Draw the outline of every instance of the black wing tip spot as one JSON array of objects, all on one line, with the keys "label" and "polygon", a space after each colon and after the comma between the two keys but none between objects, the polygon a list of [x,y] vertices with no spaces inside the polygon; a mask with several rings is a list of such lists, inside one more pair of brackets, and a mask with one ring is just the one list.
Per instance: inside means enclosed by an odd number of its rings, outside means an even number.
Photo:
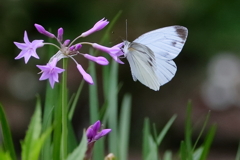
[{"label": "black wing tip spot", "polygon": [[188,33],[188,32],[187,28],[186,28],[182,26],[175,26],[176,32],[178,35],[182,40],[186,40]]}]

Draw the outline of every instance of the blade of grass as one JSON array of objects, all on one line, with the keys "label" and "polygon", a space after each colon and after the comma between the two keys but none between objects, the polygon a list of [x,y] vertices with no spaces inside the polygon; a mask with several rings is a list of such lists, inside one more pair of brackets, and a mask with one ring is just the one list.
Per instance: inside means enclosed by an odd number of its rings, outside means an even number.
[{"label": "blade of grass", "polygon": [[234,160],[240,160],[240,143],[239,143],[237,152],[236,159]]},{"label": "blade of grass", "polygon": [[84,82],[86,81],[81,81],[81,82],[78,88],[77,92],[75,96],[72,104],[70,108],[69,114],[68,115],[68,119],[71,120],[72,120],[73,114],[75,110],[77,103],[78,99],[79,101],[80,94],[82,90],[83,86],[85,83]]},{"label": "blade of grass", "polygon": [[150,123],[148,118],[145,118],[144,120],[143,135],[143,143],[142,150],[143,156],[143,160],[147,160],[147,157],[150,147],[149,148],[148,138],[150,135]]},{"label": "blade of grass", "polygon": [[41,120],[41,106],[40,102],[39,97],[37,99],[36,108],[34,113],[31,119],[30,124],[27,131],[26,135],[22,143],[21,142],[22,150],[22,160],[34,160],[38,158],[39,157],[35,157],[35,154],[32,154],[35,152],[33,152],[36,148],[37,141],[38,141],[40,136],[42,127]]},{"label": "blade of grass", "polygon": [[14,148],[12,137],[12,136],[9,125],[7,121],[7,120],[2,104],[0,104],[0,122],[2,130],[3,140],[3,144],[6,150],[7,151],[9,152],[12,159],[15,160],[16,160],[16,154]]},{"label": "blade of grass", "polygon": [[146,160],[159,160],[158,155],[158,150],[157,143],[156,143],[151,135],[149,135],[148,138],[149,147],[150,149],[147,155],[147,156]]},{"label": "blade of grass", "polygon": [[171,118],[164,127],[159,135],[157,139],[157,143],[159,147],[163,139],[167,133],[171,126],[175,120],[177,116],[178,115],[173,115]]},{"label": "blade of grass", "polygon": [[68,152],[71,153],[77,146],[77,139],[74,132],[72,124],[70,120],[68,120],[68,126],[67,124],[68,130]]},{"label": "blade of grass", "polygon": [[201,136],[202,136],[203,132],[205,129],[209,119],[210,115],[210,111],[209,111],[206,117],[202,128],[198,137],[197,138],[196,142],[195,142],[193,147],[192,150],[193,151],[194,151]]},{"label": "blade of grass", "polygon": [[216,126],[214,124],[210,129],[205,139],[203,146],[203,151],[201,156],[199,160],[206,160],[208,154],[210,149],[210,147],[214,138],[216,130]]},{"label": "blade of grass", "polygon": [[[60,160],[61,148],[61,136],[62,130],[61,132],[62,128],[61,123],[62,115],[62,111],[60,106],[60,101],[56,101],[58,102],[54,108],[54,123],[53,140],[53,160]],[[61,97],[61,94],[60,91],[58,96]]]},{"label": "blade of grass", "polygon": [[163,160],[172,160],[172,152],[171,151],[167,151],[164,153]]},{"label": "blade of grass", "polygon": [[119,133],[120,131],[119,138],[119,159],[123,160],[127,160],[128,154],[128,149],[129,143],[128,145],[129,139],[130,122],[131,104],[131,96],[129,94],[125,94],[123,100],[121,108],[120,120]]},{"label": "blade of grass", "polygon": [[[62,128],[61,145],[61,157],[62,159],[66,159],[67,158],[68,150],[67,144],[68,144],[67,140],[68,136],[68,129],[67,124],[68,118],[67,97],[67,73],[65,70],[65,72],[62,73],[61,93],[61,99],[62,117]],[[65,57],[63,60],[63,68],[66,70],[67,70],[67,60]]]},{"label": "blade of grass", "polygon": [[185,142],[187,151],[187,155],[189,156],[187,156],[189,160],[193,160],[192,144],[191,137],[192,133],[192,129],[191,118],[192,108],[191,101],[188,101],[187,108],[187,112],[185,126]]},{"label": "blade of grass", "polygon": [[118,87],[117,83],[118,75],[118,64],[114,62],[111,66],[110,77],[108,78],[112,80],[109,82],[108,99],[108,109],[107,113],[108,121],[108,125],[112,130],[111,134],[109,136],[109,144],[110,152],[115,154],[114,155],[117,157],[119,156],[118,151],[118,145],[115,145],[119,143],[118,140],[118,132],[117,128],[118,124],[117,120],[118,114],[117,115],[118,109],[118,96],[117,98],[118,92]]},{"label": "blade of grass", "polygon": [[[55,101],[56,97],[58,93],[58,86],[57,84],[53,90],[48,82],[46,89],[45,103],[43,111],[43,127],[42,132],[45,132],[51,125],[52,127],[53,110],[54,106],[56,106]],[[51,159],[52,155],[52,152],[50,155],[51,147],[51,143],[52,139],[50,135],[49,137],[47,137],[43,146],[41,154],[41,159],[43,160],[47,159]]]},{"label": "blade of grass", "polygon": [[[93,79],[94,83],[94,85],[89,85],[89,97],[90,115],[90,120],[91,124],[95,123],[98,119],[99,121],[99,109],[98,94],[97,85],[98,87],[96,72],[96,66],[94,62],[89,62],[89,72]],[[97,141],[99,142],[95,144],[93,154],[93,159],[96,160],[103,159],[104,157],[104,146],[103,141]],[[91,48],[90,50],[90,54],[93,54],[93,50]]]},{"label": "blade of grass", "polygon": [[187,152],[186,145],[184,141],[181,141],[180,150],[180,156],[181,160],[187,160]]},{"label": "blade of grass", "polygon": [[70,154],[69,155],[67,158],[67,160],[83,160],[83,159],[85,155],[86,150],[87,152],[87,137],[85,133],[85,130],[83,133],[82,139],[80,143],[76,149],[75,147],[75,150]]}]

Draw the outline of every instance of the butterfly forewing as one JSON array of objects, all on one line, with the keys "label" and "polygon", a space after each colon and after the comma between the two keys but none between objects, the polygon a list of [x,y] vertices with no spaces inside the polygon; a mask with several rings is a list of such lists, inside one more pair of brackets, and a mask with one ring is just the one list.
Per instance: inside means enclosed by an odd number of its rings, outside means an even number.
[{"label": "butterfly forewing", "polygon": [[182,26],[169,26],[171,27],[166,27],[154,30],[146,33],[140,36],[140,37],[133,41],[147,46],[149,48],[155,53],[157,58],[166,59],[173,59],[179,54],[183,47],[185,43],[188,33],[188,29]]}]

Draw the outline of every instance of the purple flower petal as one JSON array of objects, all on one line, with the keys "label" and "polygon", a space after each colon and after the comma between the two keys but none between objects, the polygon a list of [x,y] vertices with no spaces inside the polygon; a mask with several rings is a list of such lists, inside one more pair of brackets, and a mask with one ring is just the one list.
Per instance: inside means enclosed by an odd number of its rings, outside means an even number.
[{"label": "purple flower petal", "polygon": [[77,64],[77,67],[79,71],[82,75],[85,81],[89,83],[90,84],[94,84],[92,77],[87,73],[85,71],[80,64]]},{"label": "purple flower petal", "polygon": [[43,46],[44,45],[43,40],[35,40],[31,42],[30,43],[27,35],[27,33],[25,30],[24,35],[24,42],[26,43],[22,43],[14,42],[14,43],[18,48],[22,50],[17,57],[14,58],[17,59],[24,58],[26,64],[29,60],[31,56],[32,57],[39,59],[39,57],[36,52],[36,49]]},{"label": "purple flower petal", "polygon": [[85,32],[81,34],[81,37],[85,37],[91,34],[104,28],[109,22],[110,21],[108,21],[103,18],[104,19],[102,19],[95,24],[92,28]]},{"label": "purple flower petal", "polygon": [[46,31],[44,27],[38,24],[34,24],[35,28],[39,31],[38,32],[50,38],[55,38],[55,35],[47,31]]},{"label": "purple flower petal", "polygon": [[108,65],[109,63],[107,59],[103,57],[95,57],[91,55],[87,54],[84,54],[84,57],[99,64],[102,65]]},{"label": "purple flower petal", "polygon": [[95,141],[106,135],[110,132],[111,132],[111,129],[103,129],[102,131],[97,134],[94,138]]},{"label": "purple flower petal", "polygon": [[63,39],[63,35],[64,31],[63,28],[59,28],[58,30],[58,34],[57,39],[61,42]]},{"label": "purple flower petal", "polygon": [[65,70],[58,67],[56,67],[57,62],[57,58],[54,58],[53,60],[46,65],[37,65],[37,66],[42,72],[42,74],[39,80],[44,80],[48,79],[52,88],[54,87],[55,82],[59,82],[58,78],[58,74],[62,73]]}]

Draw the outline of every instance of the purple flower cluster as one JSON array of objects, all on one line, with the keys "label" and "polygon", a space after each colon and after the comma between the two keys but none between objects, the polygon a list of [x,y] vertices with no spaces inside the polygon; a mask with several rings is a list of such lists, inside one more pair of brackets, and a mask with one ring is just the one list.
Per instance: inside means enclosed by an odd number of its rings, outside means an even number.
[{"label": "purple flower cluster", "polygon": [[44,27],[38,24],[34,25],[38,32],[50,38],[56,39],[59,44],[59,46],[52,43],[44,43],[44,40],[35,40],[31,42],[29,41],[28,36],[26,30],[24,33],[24,43],[14,42],[14,43],[21,51],[15,59],[24,58],[26,64],[29,60],[31,56],[32,57],[39,59],[39,57],[37,54],[36,49],[44,46],[45,45],[52,45],[58,48],[58,52],[50,58],[49,62],[45,65],[36,65],[41,71],[42,74],[39,80],[46,80],[48,79],[52,88],[54,87],[55,82],[58,82],[58,74],[59,74],[65,71],[57,66],[57,62],[64,58],[71,58],[76,64],[77,69],[82,75],[84,80],[90,84],[94,84],[92,78],[74,58],[77,55],[81,55],[87,59],[91,61],[95,62],[101,65],[108,65],[109,63],[106,58],[101,56],[97,57],[87,54],[81,53],[80,50],[82,47],[82,45],[90,45],[94,48],[101,51],[108,53],[116,62],[123,64],[123,63],[119,58],[119,56],[123,55],[121,48],[123,45],[123,43],[120,43],[112,47],[108,47],[95,43],[86,42],[82,42],[74,44],[74,42],[80,38],[85,37],[91,34],[104,28],[109,22],[104,18],[99,21],[90,29],[74,39],[73,41],[68,40],[70,39],[63,40],[63,36],[64,32],[63,28],[59,28],[57,36],[52,33],[48,32]]}]

